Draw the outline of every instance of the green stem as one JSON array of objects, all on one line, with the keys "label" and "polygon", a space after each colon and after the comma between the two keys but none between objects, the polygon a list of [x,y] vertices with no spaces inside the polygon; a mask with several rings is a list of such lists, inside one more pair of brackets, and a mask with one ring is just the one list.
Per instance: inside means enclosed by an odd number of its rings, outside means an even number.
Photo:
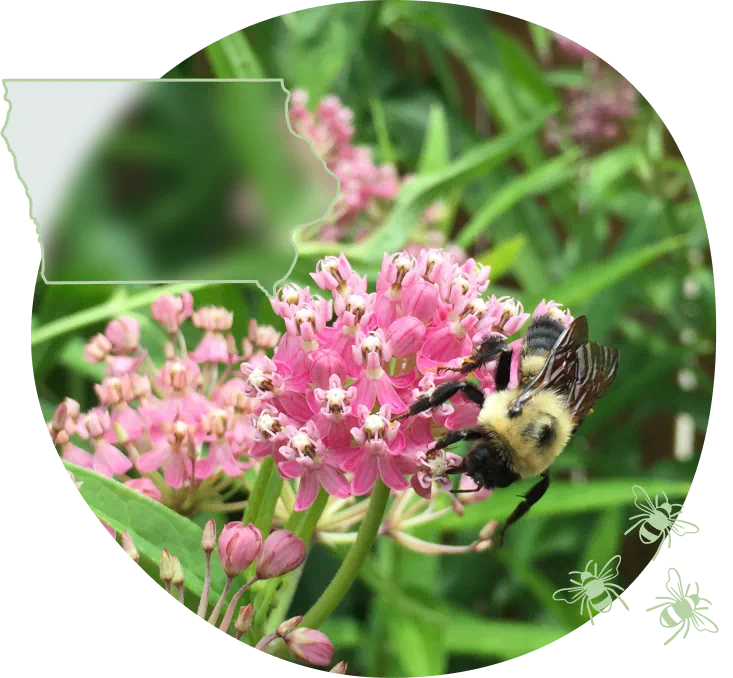
[{"label": "green stem", "polygon": [[253,520],[256,527],[261,531],[263,541],[271,533],[273,517],[283,484],[283,479],[275,469],[271,474],[258,513]]},{"label": "green stem", "polygon": [[263,460],[258,473],[257,479],[248,499],[248,504],[243,515],[242,522],[247,524],[255,521],[258,515],[271,477],[274,471],[274,460],[270,455]]},{"label": "green stem", "polygon": [[186,290],[193,291],[214,283],[179,283],[163,287],[157,286],[134,295],[129,296],[125,293],[116,294],[101,304],[55,320],[31,332],[31,346],[40,344],[85,326],[99,322],[150,304],[161,295],[177,295]]},{"label": "green stem", "polygon": [[370,501],[369,509],[362,523],[355,542],[330,584],[313,606],[305,615],[302,623],[303,627],[312,628],[317,628],[328,618],[348,592],[366,560],[379,529],[389,497],[390,491],[379,478],[374,487]]}]

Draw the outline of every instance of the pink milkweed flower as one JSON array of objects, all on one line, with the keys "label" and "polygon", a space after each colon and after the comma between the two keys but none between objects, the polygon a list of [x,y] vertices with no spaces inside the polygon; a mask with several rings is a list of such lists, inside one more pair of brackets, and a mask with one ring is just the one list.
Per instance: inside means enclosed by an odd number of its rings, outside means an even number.
[{"label": "pink milkweed flower", "polygon": [[96,392],[102,406],[109,407],[111,412],[111,426],[105,435],[108,442],[113,443],[117,442],[117,436],[118,432],[124,433],[125,440],[135,440],[144,434],[145,425],[140,414],[127,403],[150,393],[150,384],[148,378],[138,374],[118,376],[107,376],[102,383],[94,386]]},{"label": "pink milkweed flower", "polygon": [[334,256],[328,256],[318,262],[316,266],[316,272],[310,274],[313,279],[321,289],[334,291],[342,296],[347,296],[352,293],[352,284],[361,288],[361,278],[353,270],[345,255],[342,252],[338,257]]},{"label": "pink milkweed flower", "polygon": [[502,305],[502,317],[495,329],[499,330],[507,337],[513,335],[521,329],[529,318],[529,314],[524,312],[523,304],[510,297],[503,297],[499,299]]},{"label": "pink milkweed flower", "polygon": [[194,351],[190,353],[190,358],[199,363],[208,362],[229,363],[231,359],[231,351],[224,333],[231,329],[233,322],[233,313],[222,307],[209,306],[193,312],[192,321],[195,327],[206,330],[204,336]]},{"label": "pink milkweed flower", "polygon": [[111,321],[107,326],[105,330],[105,335],[110,341],[115,352],[125,354],[131,352],[138,348],[140,337],[140,327],[138,322],[133,318],[126,316],[122,316]]},{"label": "pink milkweed flower", "polygon": [[211,406],[208,400],[203,396],[195,391],[201,377],[201,373],[197,364],[192,360],[171,359],[167,361],[160,370],[158,376],[159,384],[167,394],[166,398],[157,402],[154,406],[141,408],[141,413],[155,426],[178,418],[188,424],[197,424],[200,418]]},{"label": "pink milkweed flower", "polygon": [[248,328],[248,339],[254,347],[262,349],[272,349],[276,347],[281,337],[281,333],[276,331],[271,325],[259,325],[255,318],[250,318]]},{"label": "pink milkweed flower", "polygon": [[533,318],[540,317],[544,315],[548,315],[559,322],[565,327],[568,327],[575,318],[571,315],[569,308],[564,311],[561,308],[562,305],[552,300],[546,301],[543,299],[538,305],[532,314]]},{"label": "pink milkweed flower", "polygon": [[105,409],[96,408],[81,416],[77,425],[77,432],[84,440],[91,440],[94,448],[94,457],[91,468],[101,475],[108,477],[126,473],[132,466],[132,462],[118,449],[105,439],[105,435],[112,427],[110,415]]},{"label": "pink milkweed flower", "polygon": [[381,269],[377,277],[377,301],[376,310],[379,323],[383,326],[388,326],[396,316],[396,306],[402,296],[404,289],[409,288],[420,276],[415,258],[405,252],[394,255],[384,254]]},{"label": "pink milkweed flower", "polygon": [[361,372],[354,384],[357,390],[357,394],[352,406],[365,405],[370,411],[377,400],[381,406],[389,405],[392,411],[398,414],[403,412],[408,408],[397,393],[393,379],[382,367],[383,362],[389,362],[392,357],[392,347],[386,338],[383,330],[378,329],[365,334],[359,333],[352,349],[352,355],[355,363],[362,367]]},{"label": "pink milkweed flower", "polygon": [[249,457],[260,458],[272,454],[277,461],[283,459],[279,457],[279,448],[287,438],[285,430],[289,423],[288,417],[270,404],[264,403],[257,414],[253,414],[249,417],[248,424],[249,435],[251,436],[251,444],[248,450]]},{"label": "pink milkweed flower", "polygon": [[257,561],[256,574],[259,579],[268,579],[281,576],[299,567],[305,559],[306,553],[305,544],[301,538],[285,529],[272,532],[266,539],[262,547],[261,553]]},{"label": "pink milkweed flower", "polygon": [[279,473],[286,478],[300,478],[299,486],[294,507],[295,511],[302,511],[310,507],[316,498],[320,484],[332,496],[343,498],[350,496],[351,489],[344,475],[337,467],[337,462],[333,455],[329,454],[321,439],[315,422],[309,421],[300,430],[293,426],[286,427],[285,432],[288,441],[278,449],[284,460],[278,466]]},{"label": "pink milkweed flower", "polygon": [[346,379],[347,375],[347,366],[344,360],[340,354],[333,350],[318,350],[312,357],[310,369],[310,380],[318,387],[323,388],[327,388],[332,377],[335,376],[342,380]]},{"label": "pink milkweed flower", "polygon": [[424,323],[419,319],[413,316],[406,315],[399,318],[392,322],[388,328],[385,335],[387,341],[391,346],[393,356],[399,358],[408,356],[416,353],[422,344],[425,336],[426,330]]},{"label": "pink milkweed flower", "polygon": [[296,658],[314,665],[321,666],[327,666],[331,663],[334,652],[333,645],[327,636],[322,632],[314,629],[304,628],[297,628],[284,636],[284,640],[290,650]]},{"label": "pink milkweed flower", "polygon": [[383,406],[377,414],[371,414],[366,406],[359,406],[358,411],[359,426],[352,428],[351,432],[354,440],[360,447],[356,452],[351,454],[344,466],[347,470],[353,472],[352,491],[354,495],[364,495],[371,491],[379,475],[387,486],[397,491],[407,489],[409,485],[401,471],[397,459],[404,449],[405,438],[400,431],[400,423],[390,421],[391,411],[388,406]]},{"label": "pink milkweed flower", "polygon": [[103,334],[97,334],[85,345],[83,354],[85,361],[94,364],[98,363],[105,359],[112,350],[112,342]]},{"label": "pink milkweed flower", "polygon": [[323,438],[331,448],[337,448],[348,447],[350,440],[350,430],[353,422],[351,402],[355,399],[357,390],[353,385],[345,390],[342,386],[342,380],[337,374],[333,374],[329,380],[328,389],[317,388],[312,391],[311,409],[316,413],[313,418]]},{"label": "pink milkweed flower", "polygon": [[141,473],[149,473],[163,466],[165,482],[171,487],[176,489],[182,487],[186,478],[191,476],[192,463],[189,450],[189,445],[191,433],[187,424],[181,420],[176,420],[173,424],[171,432],[166,436],[159,439],[150,451],[142,454],[135,464]]},{"label": "pink milkweed flower", "polygon": [[181,296],[162,295],[155,300],[151,306],[151,313],[153,318],[167,330],[169,334],[174,334],[178,331],[185,320],[193,315],[193,296],[188,292],[182,292]]},{"label": "pink milkweed flower", "polygon": [[437,284],[421,279],[416,281],[409,287],[403,290],[401,301],[401,308],[403,313],[408,316],[413,316],[418,318],[424,323],[430,323],[436,317],[438,310],[438,301],[439,293]]},{"label": "pink milkweed flower", "polygon": [[235,457],[231,442],[231,433],[229,427],[229,419],[227,411],[216,407],[202,417],[201,423],[210,445],[208,457],[197,461],[195,472],[197,478],[206,478],[213,474],[218,466],[229,476],[240,476],[249,465],[239,462]]},{"label": "pink milkweed flower", "polygon": [[438,483],[442,490],[450,491],[452,484],[447,475],[451,470],[459,467],[464,460],[458,455],[442,451],[431,450],[418,452],[416,456],[416,469],[411,479],[411,484],[416,493],[427,499],[431,498],[433,484]]},{"label": "pink milkweed flower", "polygon": [[294,284],[289,284],[282,287],[271,301],[271,305],[275,314],[284,319],[292,317],[294,310],[303,305],[307,305],[313,301],[308,288],[303,288]]},{"label": "pink milkweed flower", "polygon": [[234,577],[249,567],[259,554],[262,547],[262,538],[260,530],[252,524],[245,525],[240,521],[233,521],[224,526],[219,537],[218,544],[219,559],[228,577]]},{"label": "pink milkweed flower", "polygon": [[283,392],[285,377],[279,370],[286,371],[282,362],[276,362],[266,356],[255,356],[251,361],[242,363],[240,369],[245,380],[244,393],[249,397],[267,400],[277,397]]},{"label": "pink milkweed flower", "polygon": [[156,487],[152,480],[148,478],[131,479],[123,484],[128,487],[137,491],[141,494],[149,498],[159,502],[161,501],[162,497],[160,490]]}]

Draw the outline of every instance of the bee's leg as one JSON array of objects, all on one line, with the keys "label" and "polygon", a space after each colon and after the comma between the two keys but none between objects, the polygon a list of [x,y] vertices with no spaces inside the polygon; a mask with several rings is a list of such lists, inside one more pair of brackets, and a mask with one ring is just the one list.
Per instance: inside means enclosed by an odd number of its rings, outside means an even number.
[{"label": "bee's leg", "polygon": [[540,500],[550,485],[549,473],[546,469],[542,474],[542,479],[531,488],[522,501],[508,518],[500,530],[496,540],[497,546],[501,546],[506,531],[510,525],[516,522],[526,514],[534,504]]},{"label": "bee's leg", "polygon": [[469,428],[465,429],[450,431],[436,440],[435,444],[430,450],[440,450],[458,442],[466,440],[475,440],[479,439],[485,435],[483,432],[477,429]]},{"label": "bee's leg", "polygon": [[405,413],[393,418],[394,422],[420,413],[443,404],[459,392],[463,392],[468,398],[482,408],[484,401],[484,396],[480,389],[472,383],[460,381],[450,381],[439,385],[429,396],[425,396],[415,401]]},{"label": "bee's leg", "polygon": [[499,363],[497,367],[497,390],[503,390],[507,387],[509,380],[512,354],[512,350],[506,343],[505,338],[491,335],[483,340],[462,363],[459,367],[450,367],[440,366],[436,369],[439,374],[443,372],[456,372],[468,375],[493,359],[499,356]]}]

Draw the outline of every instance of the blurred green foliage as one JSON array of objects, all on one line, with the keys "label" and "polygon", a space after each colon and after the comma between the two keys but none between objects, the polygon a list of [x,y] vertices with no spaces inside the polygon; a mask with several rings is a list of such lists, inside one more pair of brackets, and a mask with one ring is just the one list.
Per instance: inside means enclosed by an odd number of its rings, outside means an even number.
[{"label": "blurred green foliage", "polygon": [[[615,385],[552,469],[558,481],[513,533],[502,552],[438,558],[410,553],[389,542],[380,542],[361,579],[326,627],[352,675],[417,676],[467,670],[510,658],[545,645],[584,622],[577,610],[552,600],[553,590],[568,585],[568,574],[592,558],[603,564],[615,553],[623,554],[620,583],[626,587],[652,557],[655,547],[643,547],[634,533],[624,538],[634,483],[682,498],[693,477],[705,433],[712,394],[715,338],[714,287],[703,214],[689,172],[659,116],[643,101],[620,142],[594,154],[572,145],[552,154],[542,142],[542,121],[563,105],[557,85],[583,86],[584,74],[579,66],[542,67],[554,48],[547,30],[476,9],[449,5],[384,0],[327,6],[273,19],[229,36],[173,69],[169,77],[283,77],[288,89],[305,88],[314,99],[333,92],[354,110],[358,141],[374,148],[375,155],[419,176],[402,194],[382,230],[349,254],[355,267],[374,277],[383,251],[402,248],[418,211],[438,196],[451,207],[445,231],[480,261],[494,266],[490,293],[516,295],[529,309],[543,298],[553,298],[588,316],[593,339],[621,348],[621,367]],[[35,299],[33,359],[41,405],[47,418],[55,402],[68,394],[88,406],[94,402],[91,387],[97,369],[81,362],[82,342],[116,313],[131,310],[144,320],[149,291],[103,287],[47,287],[40,282]],[[255,289],[212,284],[194,291],[197,305],[216,303],[235,311],[235,334],[243,335],[249,317],[278,325],[263,294]],[[466,543],[487,520],[504,515],[517,493],[511,489],[427,529],[447,543]],[[291,609],[305,611],[326,586],[342,555],[319,547],[312,552]],[[291,279],[305,285],[318,257],[339,247],[308,241]],[[676,423],[685,414],[695,428],[694,446],[675,459]],[[231,255],[247,267],[245,251]],[[208,181],[212,173],[201,167],[200,181]],[[687,373],[686,390],[680,387],[679,373]],[[143,333],[156,332],[147,320]]]}]

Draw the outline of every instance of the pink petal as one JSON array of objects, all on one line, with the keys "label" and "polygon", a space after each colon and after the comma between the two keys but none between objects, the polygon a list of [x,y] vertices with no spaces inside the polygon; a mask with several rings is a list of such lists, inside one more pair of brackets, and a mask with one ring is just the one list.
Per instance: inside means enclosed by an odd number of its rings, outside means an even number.
[{"label": "pink petal", "polygon": [[379,469],[377,459],[372,455],[367,453],[362,455],[354,471],[354,477],[352,483],[352,493],[357,496],[367,494],[372,488],[376,481]]},{"label": "pink petal", "polygon": [[149,473],[156,470],[162,466],[170,452],[170,447],[166,444],[162,444],[149,452],[142,454],[136,463],[138,470],[143,473]]},{"label": "pink petal", "polygon": [[93,466],[93,455],[87,451],[71,443],[67,443],[62,450],[62,458],[69,462],[85,468],[91,469]]},{"label": "pink petal", "polygon": [[114,446],[103,440],[99,440],[95,445],[95,452],[93,466],[94,470],[101,474],[110,477],[114,475],[126,473],[132,466],[130,459]]},{"label": "pink petal", "polygon": [[408,488],[410,485],[400,472],[397,463],[393,457],[387,455],[379,457],[379,473],[384,483],[393,490],[400,491]]},{"label": "pink petal", "polygon": [[186,476],[186,467],[183,455],[176,453],[170,455],[165,465],[164,474],[164,480],[171,488],[179,488],[182,486]]},{"label": "pink petal", "polygon": [[357,410],[360,405],[365,406],[370,411],[373,407],[377,398],[377,385],[375,381],[370,379],[364,373],[358,380],[355,385],[357,389],[357,393],[351,404],[352,410]]},{"label": "pink petal", "polygon": [[309,472],[302,475],[300,480],[297,497],[294,506],[294,511],[302,511],[310,507],[315,500],[318,493],[319,487],[318,477],[315,472]]},{"label": "pink petal", "polygon": [[198,479],[203,479],[211,476],[216,471],[217,465],[217,458],[211,450],[208,456],[204,458],[196,460],[195,471],[195,477]]},{"label": "pink petal", "polygon": [[389,405],[394,414],[400,414],[404,412],[408,409],[404,402],[400,398],[391,382],[390,377],[385,374],[382,378],[376,381],[376,392],[381,406]]},{"label": "pink petal", "polygon": [[324,463],[320,468],[318,472],[318,476],[321,484],[329,495],[339,498],[344,498],[350,496],[351,492],[350,484],[346,479],[343,474],[334,467]]}]

